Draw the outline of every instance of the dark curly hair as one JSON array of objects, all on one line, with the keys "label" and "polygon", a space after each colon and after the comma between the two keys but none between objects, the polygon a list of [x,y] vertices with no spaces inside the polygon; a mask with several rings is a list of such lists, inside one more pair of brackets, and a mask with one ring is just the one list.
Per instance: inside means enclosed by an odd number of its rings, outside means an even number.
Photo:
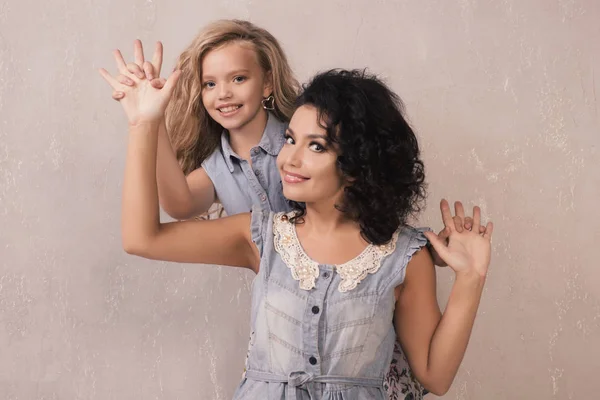
[{"label": "dark curly hair", "polygon": [[[316,75],[303,89],[297,100],[296,106],[313,105],[318,111],[319,124],[327,131],[328,141],[336,145],[338,152],[337,164],[348,185],[345,189],[343,201],[336,207],[341,211],[359,223],[362,235],[368,242],[378,245],[388,242],[396,230],[411,216],[421,211],[426,196],[424,168],[415,134],[403,116],[404,107],[399,97],[379,79],[363,70],[349,70],[334,69]],[[304,204],[291,202],[295,212],[292,221],[301,222],[306,210]]]}]

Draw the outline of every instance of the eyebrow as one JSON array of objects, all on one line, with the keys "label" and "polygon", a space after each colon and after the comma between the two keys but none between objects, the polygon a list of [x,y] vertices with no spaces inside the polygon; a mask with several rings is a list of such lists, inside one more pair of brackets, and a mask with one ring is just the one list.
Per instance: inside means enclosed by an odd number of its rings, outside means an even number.
[{"label": "eyebrow", "polygon": [[[307,137],[311,139],[322,139],[326,141],[327,141],[327,136],[323,135],[315,134],[308,134]],[[296,136],[296,134],[292,129],[288,127],[287,130],[289,132],[293,135]]]},{"label": "eyebrow", "polygon": [[[227,75],[230,76],[238,75],[242,73],[249,74],[250,72],[250,70],[246,69],[239,69],[232,71]],[[202,78],[202,80],[215,79],[212,75],[203,75]]]}]

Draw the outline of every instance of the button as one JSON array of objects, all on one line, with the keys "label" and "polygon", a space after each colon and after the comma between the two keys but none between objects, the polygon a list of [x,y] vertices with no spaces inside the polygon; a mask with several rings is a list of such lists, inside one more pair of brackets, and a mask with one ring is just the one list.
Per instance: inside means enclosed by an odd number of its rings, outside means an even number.
[{"label": "button", "polygon": [[260,197],[261,201],[265,202],[267,198],[268,197],[264,194],[263,193]]},{"label": "button", "polygon": [[257,154],[259,153],[259,149],[257,148],[253,148],[252,151],[253,154]]},{"label": "button", "polygon": [[329,278],[329,272],[324,272],[322,275],[322,277],[326,279]]},{"label": "button", "polygon": [[313,314],[318,314],[320,310],[318,306],[313,306],[312,309]]},{"label": "button", "polygon": [[311,356],[309,359],[309,363],[312,365],[315,365],[317,363],[317,359],[315,357]]},{"label": "button", "polygon": [[260,170],[256,170],[254,171],[256,176],[259,177],[260,177],[261,173]]}]

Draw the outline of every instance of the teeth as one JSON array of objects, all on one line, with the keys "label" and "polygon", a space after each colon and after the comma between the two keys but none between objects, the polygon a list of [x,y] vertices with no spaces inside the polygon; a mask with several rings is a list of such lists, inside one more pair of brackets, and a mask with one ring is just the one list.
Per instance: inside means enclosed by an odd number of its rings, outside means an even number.
[{"label": "teeth", "polygon": [[238,106],[231,106],[219,109],[221,112],[226,113],[232,112],[240,108],[242,106],[236,105]]}]

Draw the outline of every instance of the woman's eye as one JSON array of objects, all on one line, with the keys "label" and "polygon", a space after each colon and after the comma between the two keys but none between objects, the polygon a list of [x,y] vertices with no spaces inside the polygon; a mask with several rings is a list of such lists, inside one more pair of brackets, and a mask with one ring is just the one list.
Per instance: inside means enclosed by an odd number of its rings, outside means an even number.
[{"label": "woman's eye", "polygon": [[288,135],[285,135],[285,143],[288,144],[294,144],[294,141],[292,137]]},{"label": "woman's eye", "polygon": [[316,152],[321,152],[325,150],[325,147],[318,143],[313,143],[308,147],[312,150]]}]

